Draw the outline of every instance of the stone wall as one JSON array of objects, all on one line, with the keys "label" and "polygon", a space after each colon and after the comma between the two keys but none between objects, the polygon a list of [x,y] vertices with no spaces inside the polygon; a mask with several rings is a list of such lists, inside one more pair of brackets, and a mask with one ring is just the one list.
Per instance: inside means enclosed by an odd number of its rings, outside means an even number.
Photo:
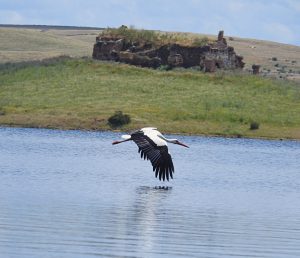
[{"label": "stone wall", "polygon": [[158,47],[153,46],[151,43],[131,42],[126,41],[124,38],[119,38],[97,37],[96,40],[93,51],[93,58],[101,60],[109,60],[121,62],[139,66],[157,68],[163,65],[165,65],[171,68],[176,67],[182,67],[186,68],[200,66],[200,68],[207,72],[214,72],[218,69],[227,69],[231,70],[236,69],[242,69],[244,66],[243,57],[237,55],[232,47],[228,46],[226,40],[223,36],[224,31],[220,31],[218,36],[218,40],[211,44],[202,47],[186,46],[175,44],[168,44]]}]

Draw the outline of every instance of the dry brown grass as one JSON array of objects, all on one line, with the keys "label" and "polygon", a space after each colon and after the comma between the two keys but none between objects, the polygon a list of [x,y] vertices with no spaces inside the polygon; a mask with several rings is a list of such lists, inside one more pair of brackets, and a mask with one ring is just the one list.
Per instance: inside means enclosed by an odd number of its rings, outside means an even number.
[{"label": "dry brown grass", "polygon": [[123,38],[128,41],[131,42],[150,43],[155,46],[159,46],[173,43],[188,46],[203,46],[213,42],[216,40],[213,38],[209,38],[209,37],[197,34],[186,33],[172,32],[166,32],[150,30],[141,30],[133,28],[129,28],[122,26],[118,28],[108,28],[102,31],[99,35],[101,37],[106,37],[118,39]]},{"label": "dry brown grass", "polygon": [[36,29],[6,28],[0,27],[0,63],[11,62],[16,62],[34,60],[38,60],[63,55],[67,55],[76,57],[85,56],[92,56],[92,48],[95,41],[95,37],[99,34],[99,30],[62,30],[56,29],[44,30]]},{"label": "dry brown grass", "polygon": [[[296,46],[290,45],[267,41],[258,40],[250,39],[232,38],[235,40],[228,40],[229,37],[227,37],[228,44],[234,47],[237,53],[244,56],[244,60],[246,64],[245,69],[251,70],[252,64],[256,64],[261,65],[261,70],[263,74],[270,76],[279,78],[280,77],[300,81],[300,47]],[[276,62],[271,59],[275,57],[277,60]]]}]

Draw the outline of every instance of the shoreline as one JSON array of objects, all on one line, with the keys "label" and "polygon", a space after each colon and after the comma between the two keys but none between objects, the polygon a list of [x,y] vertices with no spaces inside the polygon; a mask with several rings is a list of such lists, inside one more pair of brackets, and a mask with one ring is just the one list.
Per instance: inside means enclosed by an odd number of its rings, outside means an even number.
[{"label": "shoreline", "polygon": [[[240,135],[236,135],[216,134],[203,134],[199,133],[199,134],[174,132],[164,131],[161,132],[164,134],[176,135],[183,136],[195,136],[211,138],[218,138],[239,139],[259,140],[276,141],[295,141],[300,142],[300,138],[294,138],[274,137],[268,137],[262,136],[252,137]],[[111,129],[111,130],[103,128],[104,129],[98,128],[99,129],[85,128],[74,128],[54,127],[32,126],[20,125],[16,125],[0,124],[0,128],[4,128],[35,129],[55,130],[68,131],[75,131],[96,132],[111,132],[115,133],[128,132],[135,130],[135,129],[126,131],[127,130],[115,129]],[[136,130],[139,129],[137,127]],[[160,130],[159,127],[158,130]]]}]

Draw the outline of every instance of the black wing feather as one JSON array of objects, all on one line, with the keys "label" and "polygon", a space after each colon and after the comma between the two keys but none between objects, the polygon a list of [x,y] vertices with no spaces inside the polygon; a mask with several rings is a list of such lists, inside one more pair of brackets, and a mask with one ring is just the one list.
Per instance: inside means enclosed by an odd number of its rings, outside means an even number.
[{"label": "black wing feather", "polygon": [[158,146],[147,136],[141,131],[137,131],[131,134],[131,138],[138,146],[138,152],[141,153],[141,158],[145,159],[150,160],[153,167],[153,171],[155,172],[155,177],[158,177],[159,179],[164,181],[167,180],[169,181],[169,177],[173,179],[174,168],[171,156],[168,152],[168,146]]}]

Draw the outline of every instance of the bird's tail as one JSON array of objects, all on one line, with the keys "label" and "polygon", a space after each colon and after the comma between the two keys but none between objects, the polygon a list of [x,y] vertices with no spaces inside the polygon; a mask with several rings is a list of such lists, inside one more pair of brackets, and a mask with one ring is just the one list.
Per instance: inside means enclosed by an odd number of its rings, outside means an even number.
[{"label": "bird's tail", "polygon": [[131,138],[131,135],[122,135],[121,137],[126,140]]}]

